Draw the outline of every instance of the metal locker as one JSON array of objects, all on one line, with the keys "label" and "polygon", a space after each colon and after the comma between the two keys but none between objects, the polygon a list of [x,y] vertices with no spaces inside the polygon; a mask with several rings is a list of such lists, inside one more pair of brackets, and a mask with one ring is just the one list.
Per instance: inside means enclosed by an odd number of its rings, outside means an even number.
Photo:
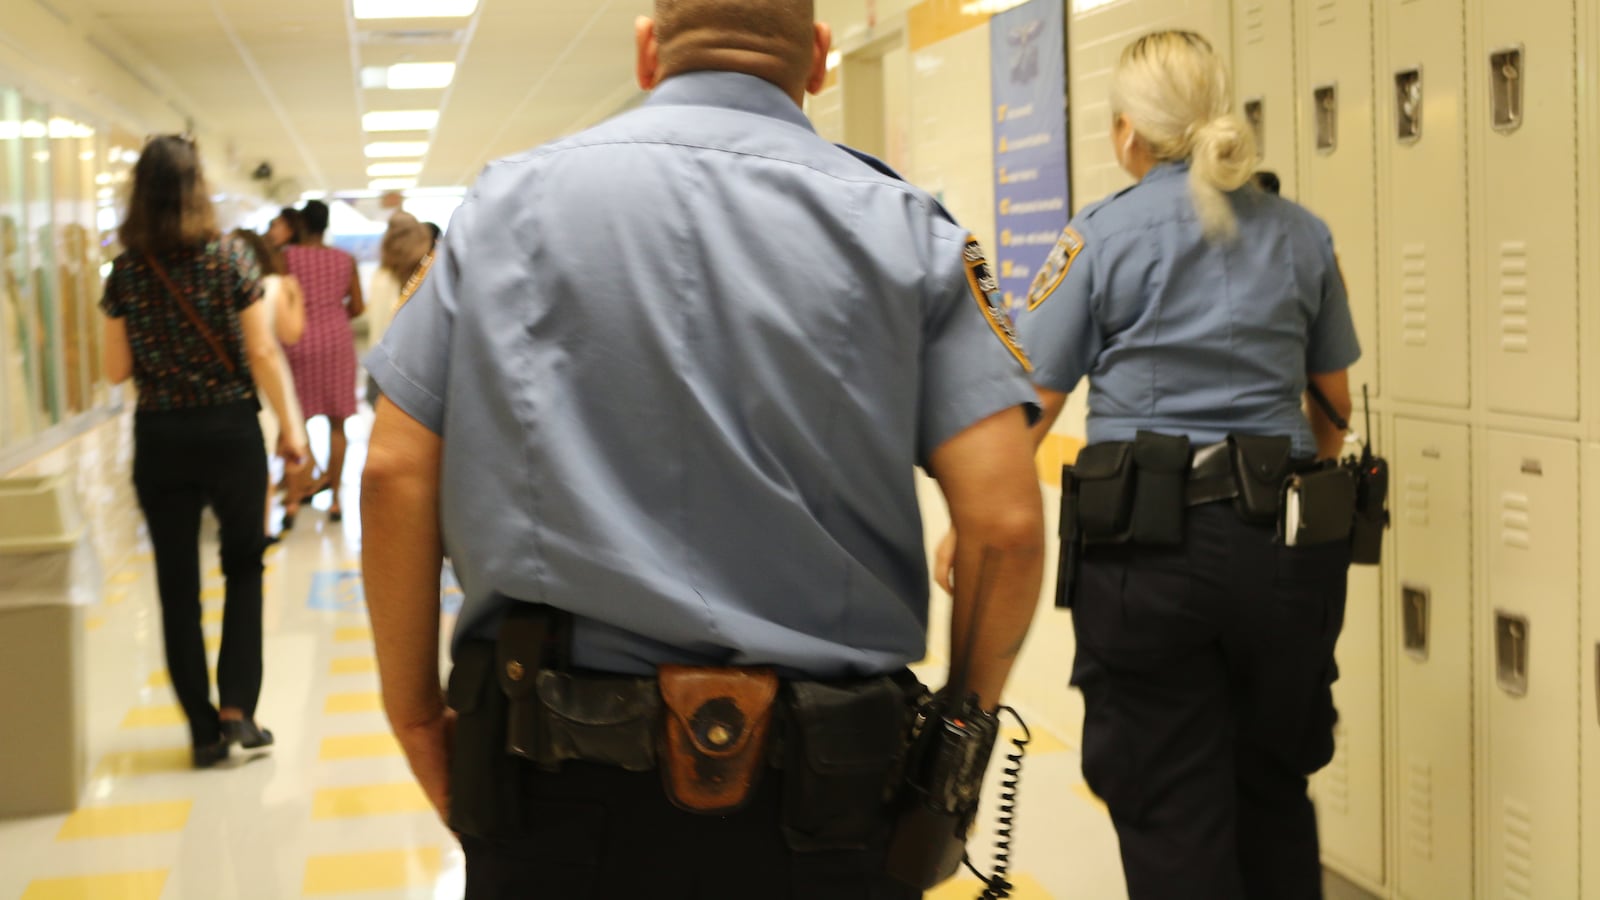
[{"label": "metal locker", "polygon": [[1473,869],[1468,863],[1473,850],[1472,683],[1471,474],[1468,427],[1400,418],[1396,422],[1392,459],[1391,496],[1399,595],[1390,619],[1398,652],[1392,663],[1397,689],[1397,787],[1399,803],[1396,879],[1397,897],[1412,900],[1473,897]]},{"label": "metal locker", "polygon": [[1483,895],[1521,900],[1573,897],[1578,893],[1579,759],[1577,710],[1579,700],[1576,628],[1578,620],[1578,449],[1575,441],[1489,431],[1487,437],[1486,551],[1487,601],[1480,614],[1483,653],[1477,654],[1478,687],[1485,698],[1486,791],[1480,804],[1479,852],[1487,877]]},{"label": "metal locker", "polygon": [[1302,124],[1300,201],[1328,223],[1349,292],[1352,314],[1363,349],[1362,359],[1351,369],[1351,385],[1358,394],[1362,385],[1370,385],[1372,397],[1382,395],[1379,373],[1379,330],[1376,269],[1376,205],[1373,90],[1373,17],[1371,0],[1297,0],[1294,13],[1300,32],[1301,77],[1298,89],[1306,112]]},{"label": "metal locker", "polygon": [[1469,404],[1468,249],[1464,107],[1465,52],[1463,0],[1384,0],[1381,5],[1386,37],[1376,70],[1379,116],[1378,147],[1386,164],[1388,190],[1381,191],[1379,204],[1380,262],[1384,370],[1392,395],[1403,400],[1460,408]]},{"label": "metal locker", "polygon": [[[1339,678],[1332,690],[1340,718],[1335,728],[1335,754],[1330,764],[1313,778],[1312,792],[1316,802],[1323,858],[1335,869],[1373,885],[1385,884],[1385,817],[1383,663],[1382,625],[1383,615],[1381,569],[1373,566],[1353,566],[1349,569],[1345,622],[1336,650]],[[1362,421],[1359,409],[1353,420]]]},{"label": "metal locker", "polygon": [[1234,92],[1237,109],[1255,129],[1263,167],[1278,174],[1283,196],[1298,197],[1298,135],[1294,70],[1294,7],[1276,0],[1233,0]]},{"label": "metal locker", "polygon": [[1484,392],[1490,410],[1575,421],[1578,415],[1577,166],[1575,11],[1573,0],[1529,0],[1525,2],[1481,2],[1481,28],[1469,54],[1469,76],[1477,82],[1468,118],[1475,163],[1474,246],[1478,328],[1487,365]]},{"label": "metal locker", "polygon": [[1590,863],[1582,867],[1582,897],[1586,900],[1600,900],[1600,445],[1590,444],[1583,451],[1583,602],[1580,645],[1581,673],[1580,743],[1583,751],[1582,766],[1582,859]]}]

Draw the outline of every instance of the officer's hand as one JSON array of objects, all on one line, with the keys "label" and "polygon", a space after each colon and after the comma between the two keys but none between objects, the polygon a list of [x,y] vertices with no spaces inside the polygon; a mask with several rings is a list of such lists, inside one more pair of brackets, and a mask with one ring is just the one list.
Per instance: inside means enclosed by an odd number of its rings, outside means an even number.
[{"label": "officer's hand", "polygon": [[424,723],[396,728],[396,736],[415,776],[428,799],[445,823],[449,823],[450,801],[450,754],[457,715],[452,709],[441,708],[439,715]]},{"label": "officer's hand", "polygon": [[935,554],[933,569],[933,576],[935,581],[944,591],[953,596],[955,589],[954,564],[957,543],[956,532],[952,527],[941,541]]}]

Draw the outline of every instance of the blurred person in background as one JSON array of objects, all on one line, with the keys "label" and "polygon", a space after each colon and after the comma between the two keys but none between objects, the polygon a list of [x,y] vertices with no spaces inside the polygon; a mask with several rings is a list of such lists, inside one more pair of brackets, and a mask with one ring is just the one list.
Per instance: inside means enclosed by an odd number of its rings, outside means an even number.
[{"label": "blurred person in background", "polygon": [[[154,550],[166,659],[172,685],[189,722],[194,767],[207,768],[226,758],[233,743],[252,749],[273,744],[273,735],[253,721],[262,681],[262,561],[267,465],[258,418],[258,389],[282,419],[289,411],[267,311],[261,302],[260,270],[246,245],[219,235],[196,148],[187,137],[165,136],[150,140],[135,167],[133,191],[120,235],[126,250],[116,258],[104,291],[106,375],[113,385],[133,377],[138,389],[133,480]],[[225,582],[223,634],[216,670],[221,709],[213,706],[201,617],[200,528],[204,506],[211,506],[221,526],[221,567]],[[306,458],[306,445],[285,434],[276,448],[290,465]]]},{"label": "blurred person in background", "polygon": [[287,247],[303,243],[305,235],[304,219],[301,212],[291,207],[285,207],[280,210],[280,214],[271,221],[266,237],[267,242],[272,249],[280,252]]},{"label": "blurred person in background", "polygon": [[335,523],[343,520],[339,489],[347,447],[344,422],[356,412],[357,396],[356,353],[351,321],[365,310],[357,264],[349,253],[324,245],[330,216],[328,205],[310,200],[303,209],[304,242],[284,248],[288,274],[297,278],[304,292],[306,322],[301,341],[286,349],[297,392],[307,421],[321,415],[329,419],[330,443],[325,469],[308,484],[305,474],[290,476],[288,509],[298,510],[298,503],[307,502],[323,491],[333,491],[328,517]]},{"label": "blurred person in background", "polygon": [[[405,294],[415,290],[414,277],[419,281],[433,250],[433,237],[424,224],[411,214],[401,211],[391,217],[380,247],[380,264],[369,282],[367,292],[369,337],[370,345],[375,346],[380,342]],[[368,402],[376,403],[376,383],[368,378]]]}]

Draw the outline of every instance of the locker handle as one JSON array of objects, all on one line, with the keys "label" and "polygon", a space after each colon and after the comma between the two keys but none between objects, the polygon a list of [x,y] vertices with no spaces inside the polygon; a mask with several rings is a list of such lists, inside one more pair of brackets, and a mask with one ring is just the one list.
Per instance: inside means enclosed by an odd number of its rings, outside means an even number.
[{"label": "locker handle", "polygon": [[1512,133],[1522,125],[1524,110],[1525,60],[1524,49],[1520,44],[1493,50],[1489,56],[1491,83],[1491,122],[1494,130],[1501,133]]},{"label": "locker handle", "polygon": [[1600,720],[1600,642],[1597,642],[1595,649],[1595,674],[1596,682],[1595,684],[1597,720]]},{"label": "locker handle", "polygon": [[1264,118],[1264,97],[1254,97],[1244,101],[1242,107],[1245,118],[1251,126],[1256,140],[1258,157],[1265,158],[1267,154]]},{"label": "locker handle", "polygon": [[1403,582],[1402,590],[1403,641],[1405,652],[1419,663],[1428,661],[1431,617],[1431,589],[1424,585]]},{"label": "locker handle", "polygon": [[1314,88],[1313,101],[1315,136],[1315,146],[1318,152],[1331,155],[1337,148],[1337,121],[1338,115],[1337,84],[1329,84]]},{"label": "locker handle", "polygon": [[1421,139],[1423,94],[1422,70],[1420,66],[1395,72],[1395,109],[1396,137],[1399,143],[1406,144],[1415,143]]},{"label": "locker handle", "polygon": [[1509,695],[1515,697],[1527,696],[1529,685],[1528,653],[1529,641],[1529,620],[1526,616],[1502,611],[1495,611],[1495,651],[1497,684]]}]

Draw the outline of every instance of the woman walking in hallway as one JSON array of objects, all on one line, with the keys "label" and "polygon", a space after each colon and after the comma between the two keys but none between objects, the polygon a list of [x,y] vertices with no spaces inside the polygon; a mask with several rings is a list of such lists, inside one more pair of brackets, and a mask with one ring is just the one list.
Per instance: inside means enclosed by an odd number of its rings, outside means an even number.
[{"label": "woman walking in hallway", "polygon": [[[107,316],[105,349],[107,378],[114,384],[133,376],[138,389],[133,480],[153,544],[169,676],[190,724],[193,765],[207,768],[227,757],[231,742],[251,749],[272,744],[272,735],[253,721],[262,679],[262,562],[266,461],[257,414],[257,387],[282,419],[288,409],[261,294],[259,271],[246,246],[220,237],[195,146],[188,138],[169,136],[152,139],[136,164],[128,214],[119,234],[126,251],[116,259],[100,305]],[[216,668],[221,710],[213,706],[201,623],[199,546],[202,509],[210,505],[221,525],[221,566],[225,580],[223,636]],[[304,441],[285,436],[277,448],[292,465],[306,456]]]},{"label": "woman walking in hallway", "polygon": [[343,519],[339,491],[347,445],[343,422],[356,412],[356,353],[350,321],[365,309],[356,263],[349,254],[324,245],[330,211],[323,202],[309,201],[302,212],[306,243],[285,247],[287,271],[301,283],[306,303],[306,329],[300,341],[287,349],[287,357],[294,374],[294,383],[307,421],[318,416],[328,417],[330,434],[329,453],[322,477],[309,486],[303,477],[292,477],[285,507],[285,528],[291,527],[300,505],[326,489],[334,492],[329,512],[334,523]]}]

